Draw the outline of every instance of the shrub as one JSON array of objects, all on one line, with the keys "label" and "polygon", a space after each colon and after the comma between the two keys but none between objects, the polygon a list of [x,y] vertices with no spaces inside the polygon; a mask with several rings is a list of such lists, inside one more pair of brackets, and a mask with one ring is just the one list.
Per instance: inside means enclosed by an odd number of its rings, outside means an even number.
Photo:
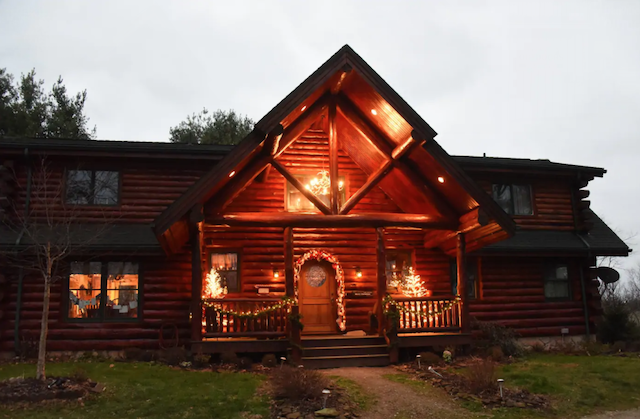
[{"label": "shrub", "polygon": [[597,339],[603,343],[612,344],[618,341],[632,341],[640,337],[640,331],[638,325],[634,321],[629,305],[624,300],[621,296],[612,291],[605,291],[602,300],[602,305],[603,311],[602,316],[597,326]]},{"label": "shrub", "polygon": [[531,350],[534,352],[538,353],[542,353],[547,352],[547,348],[543,342],[539,341],[538,341],[531,345]]},{"label": "shrub", "polygon": [[499,346],[494,346],[489,349],[489,355],[492,360],[496,362],[501,362],[504,358],[504,354],[501,347]]},{"label": "shrub", "polygon": [[478,322],[478,325],[484,337],[487,341],[489,347],[497,346],[500,347],[505,356],[519,356],[523,354],[523,350],[517,339],[516,333],[513,329],[493,323],[487,322]]},{"label": "shrub", "polygon": [[615,353],[621,352],[625,352],[627,346],[625,341],[617,341],[612,345],[611,346],[611,351]]},{"label": "shrub", "polygon": [[68,377],[77,382],[85,382],[89,380],[88,372],[83,368],[79,366],[75,366],[69,375],[70,376]]},{"label": "shrub", "polygon": [[421,366],[426,367],[430,366],[441,365],[443,362],[442,358],[436,354],[431,352],[421,352],[420,354]]},{"label": "shrub", "polygon": [[160,361],[172,366],[177,366],[184,362],[186,362],[187,358],[187,352],[184,348],[180,347],[170,348],[159,351],[159,359]]},{"label": "shrub", "polygon": [[129,361],[140,361],[144,352],[142,349],[138,348],[126,348],[124,351],[124,358]]},{"label": "shrub", "polygon": [[158,357],[157,353],[155,351],[149,350],[144,350],[141,355],[140,357],[140,361],[143,362],[149,362],[154,361],[159,358]]},{"label": "shrub", "polygon": [[495,367],[494,363],[489,359],[483,359],[470,365],[468,368],[469,388],[474,394],[478,394],[486,390],[491,390],[497,387]]},{"label": "shrub", "polygon": [[236,366],[240,369],[244,369],[248,370],[251,369],[253,361],[250,357],[242,357],[237,360]]},{"label": "shrub", "polygon": [[220,355],[220,360],[222,364],[232,364],[237,365],[238,361],[238,357],[236,353],[232,352],[222,352]]},{"label": "shrub", "polygon": [[599,355],[605,353],[609,351],[609,345],[601,344],[603,343],[587,340],[582,343],[581,349],[589,355]]},{"label": "shrub", "polygon": [[193,358],[193,366],[197,368],[202,368],[206,367],[210,365],[211,357],[210,355],[198,353],[199,354],[194,355]]},{"label": "shrub", "polygon": [[328,377],[316,370],[292,367],[285,364],[282,368],[276,368],[272,370],[271,379],[274,396],[277,398],[287,399],[293,402],[300,402],[306,400],[312,400],[321,399],[322,395],[322,390],[328,387],[330,383]]},{"label": "shrub", "polygon": [[553,345],[552,350],[558,353],[570,355],[579,352],[579,348],[573,340],[569,339],[556,340]]},{"label": "shrub", "polygon": [[262,365],[265,367],[271,368],[276,366],[277,364],[277,360],[275,355],[273,354],[265,354],[262,359]]}]

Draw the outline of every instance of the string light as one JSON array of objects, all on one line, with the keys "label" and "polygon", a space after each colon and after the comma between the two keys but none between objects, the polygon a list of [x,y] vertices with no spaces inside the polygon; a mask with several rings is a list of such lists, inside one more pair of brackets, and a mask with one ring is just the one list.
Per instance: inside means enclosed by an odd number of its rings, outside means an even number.
[{"label": "string light", "polygon": [[[316,177],[312,178],[306,186],[305,184],[305,188],[310,191],[315,195],[328,195],[331,187],[331,180],[328,171],[322,170],[317,173]],[[339,180],[338,185],[338,189],[341,191],[344,187],[344,182]]]},{"label": "string light", "polygon": [[222,279],[218,272],[215,268],[211,268],[210,272],[206,274],[205,282],[205,286],[203,290],[202,299],[215,299],[222,298],[228,293],[227,287],[222,286]]},{"label": "string light", "polygon": [[239,311],[224,309],[222,305],[225,302],[219,301],[203,301],[202,303],[204,307],[211,308],[215,311],[224,315],[231,315],[242,319],[259,317],[272,312],[279,310],[283,308],[297,305],[296,300],[285,295],[280,302],[255,310]]},{"label": "string light", "polygon": [[400,288],[405,295],[413,297],[421,297],[426,296],[429,292],[425,287],[419,275],[417,275],[412,267],[409,267],[407,275],[405,275],[403,280],[400,284]]},{"label": "string light", "polygon": [[389,307],[393,304],[397,310],[405,313],[414,315],[430,321],[434,320],[434,318],[450,310],[462,300],[459,295],[442,306],[437,310],[432,310],[430,307],[428,311],[421,308],[411,309],[398,304],[391,295],[387,295],[383,300],[384,314],[387,316],[392,313]]}]

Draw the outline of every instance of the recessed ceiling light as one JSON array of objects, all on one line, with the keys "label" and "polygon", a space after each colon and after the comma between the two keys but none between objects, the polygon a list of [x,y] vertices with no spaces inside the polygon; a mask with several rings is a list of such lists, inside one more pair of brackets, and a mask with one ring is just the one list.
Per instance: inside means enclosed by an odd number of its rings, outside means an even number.
[{"label": "recessed ceiling light", "polygon": [[377,115],[377,111],[375,109],[371,109],[371,112],[374,116]]},{"label": "recessed ceiling light", "polygon": [[301,108],[301,112],[305,111],[307,107],[306,105]]},{"label": "recessed ceiling light", "polygon": [[441,176],[437,178],[438,182],[440,183],[444,183],[445,181],[444,177]]},{"label": "recessed ceiling light", "polygon": [[230,172],[229,174],[229,178],[233,177],[236,173],[235,169],[234,171]]}]

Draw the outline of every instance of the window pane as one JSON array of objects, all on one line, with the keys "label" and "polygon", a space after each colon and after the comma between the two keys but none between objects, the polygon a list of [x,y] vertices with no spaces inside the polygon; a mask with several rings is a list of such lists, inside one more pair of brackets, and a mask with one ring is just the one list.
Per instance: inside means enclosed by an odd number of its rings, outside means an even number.
[{"label": "window pane", "polygon": [[98,318],[100,311],[101,287],[101,262],[95,262],[85,263],[81,262],[71,262],[69,281],[69,307],[68,318]]},{"label": "window pane", "polygon": [[240,291],[239,277],[238,272],[238,253],[211,253],[211,267],[217,270],[221,277],[223,286],[226,286],[229,292],[236,292]]},{"label": "window pane", "polygon": [[569,291],[568,282],[554,281],[549,281],[545,283],[545,297],[550,299],[563,298],[569,298]]},{"label": "window pane", "polygon": [[100,205],[114,205],[118,203],[119,173],[114,171],[95,171],[95,183],[94,187],[95,191],[93,203]]},{"label": "window pane", "polygon": [[[287,182],[287,188],[286,205],[287,211],[293,212],[312,211],[318,211],[314,204],[310,201],[297,189],[291,183]],[[340,209],[346,200],[346,190],[344,177],[339,177],[339,185],[338,206]],[[320,195],[316,195],[326,206],[330,207],[330,194],[322,194]],[[314,176],[301,176],[297,179],[304,185],[308,185],[313,177]]]},{"label": "window pane", "polygon": [[568,270],[567,266],[557,266],[555,270],[555,279],[558,280],[562,280],[567,281],[568,279]]},{"label": "window pane", "polygon": [[66,199],[66,203],[77,204],[89,204],[91,201],[91,180],[92,172],[83,170],[70,170],[67,172]]},{"label": "window pane", "polygon": [[105,311],[105,316],[109,318],[136,318],[138,315],[138,291],[139,289],[138,264],[129,262],[108,262],[107,292],[107,299]]},{"label": "window pane", "polygon": [[392,287],[398,286],[398,282],[401,281],[411,265],[411,251],[391,251],[386,253],[386,268],[387,286]]},{"label": "window pane", "polygon": [[531,200],[531,191],[529,185],[512,185],[513,196],[514,210],[515,215],[533,215],[533,210]]},{"label": "window pane", "polygon": [[219,271],[223,286],[226,286],[229,292],[238,292],[240,291],[237,271],[224,271],[220,272]]},{"label": "window pane", "polygon": [[507,214],[512,214],[512,205],[511,190],[510,185],[498,184],[493,184],[492,186],[493,198]]}]

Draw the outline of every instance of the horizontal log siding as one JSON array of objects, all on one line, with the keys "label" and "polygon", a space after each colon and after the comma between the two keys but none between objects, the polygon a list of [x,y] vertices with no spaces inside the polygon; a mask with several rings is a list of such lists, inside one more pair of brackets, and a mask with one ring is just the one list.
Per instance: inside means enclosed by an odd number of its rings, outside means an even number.
[{"label": "horizontal log siding", "polygon": [[[120,169],[123,161],[113,161],[101,162],[96,167],[103,170],[119,170],[121,175],[120,205],[110,206],[76,206],[73,216],[80,222],[102,222],[106,221],[120,223],[151,223],[162,211],[176,200],[192,185],[199,179],[206,169],[200,162],[193,162],[190,167],[178,166],[167,166],[166,162],[148,163],[138,166],[131,163],[131,167]],[[64,178],[65,168],[73,169],[79,166],[76,164],[53,161],[48,168],[50,201],[35,199],[32,194],[31,213],[33,217],[43,217],[46,211],[62,216],[62,202],[64,198]],[[17,189],[16,210],[23,212],[26,195],[26,168],[20,167],[17,171],[17,181],[20,185]],[[84,163],[81,168],[92,168],[91,163]],[[34,186],[40,176],[34,173]]]},{"label": "horizontal log siding", "polygon": [[[184,254],[167,261],[163,257],[143,260],[139,260],[143,285],[142,302],[142,317],[139,321],[117,322],[73,322],[66,320],[65,304],[64,300],[68,295],[63,289],[66,281],[57,281],[52,286],[49,319],[49,328],[47,350],[55,351],[106,350],[120,350],[130,347],[159,349],[159,335],[162,325],[177,325],[181,345],[187,344],[190,336],[189,307],[191,295],[190,255]],[[24,281],[20,328],[21,339],[37,341],[39,335],[42,304],[43,287],[41,279],[36,276],[27,276]],[[14,351],[14,331],[17,289],[17,276],[12,275],[8,298],[3,301],[4,318],[0,320],[0,351]],[[173,334],[172,329],[167,329],[166,338]],[[174,342],[169,339],[167,343]]]},{"label": "horizontal log siding", "polygon": [[[278,159],[291,173],[298,175],[315,175],[321,170],[329,170],[329,154],[328,135],[323,131],[310,129],[300,138],[293,143]],[[254,181],[228,205],[225,212],[229,213],[240,212],[272,212],[285,211],[285,204],[286,182],[283,176],[275,170],[270,170],[268,179],[264,182]],[[357,192],[367,180],[367,176],[342,149],[338,151],[339,177],[345,177],[346,199]],[[398,207],[379,187],[375,187],[352,209],[350,213],[375,212],[387,212],[396,213],[401,212]]]},{"label": "horizontal log siding", "polygon": [[[585,334],[585,323],[581,293],[579,271],[582,261],[574,260],[568,261],[569,267],[571,298],[567,301],[546,301],[544,294],[544,270],[547,262],[554,262],[548,258],[522,257],[501,258],[497,257],[483,257],[481,261],[480,287],[482,298],[470,301],[470,315],[479,321],[489,321],[514,328],[522,336],[561,336],[560,328],[568,328],[571,335]],[[590,311],[591,331],[593,332],[593,322],[599,313],[596,309]],[[589,299],[591,306],[596,302],[595,296],[591,293]]]},{"label": "horizontal log siding", "polygon": [[514,180],[508,179],[488,179],[481,175],[472,174],[473,178],[490,194],[492,193],[492,184],[500,182],[531,185],[532,193],[534,214],[530,216],[512,216],[517,225],[524,229],[533,230],[575,230],[574,212],[571,195],[573,190],[570,182],[561,179],[543,178],[530,178]]}]

